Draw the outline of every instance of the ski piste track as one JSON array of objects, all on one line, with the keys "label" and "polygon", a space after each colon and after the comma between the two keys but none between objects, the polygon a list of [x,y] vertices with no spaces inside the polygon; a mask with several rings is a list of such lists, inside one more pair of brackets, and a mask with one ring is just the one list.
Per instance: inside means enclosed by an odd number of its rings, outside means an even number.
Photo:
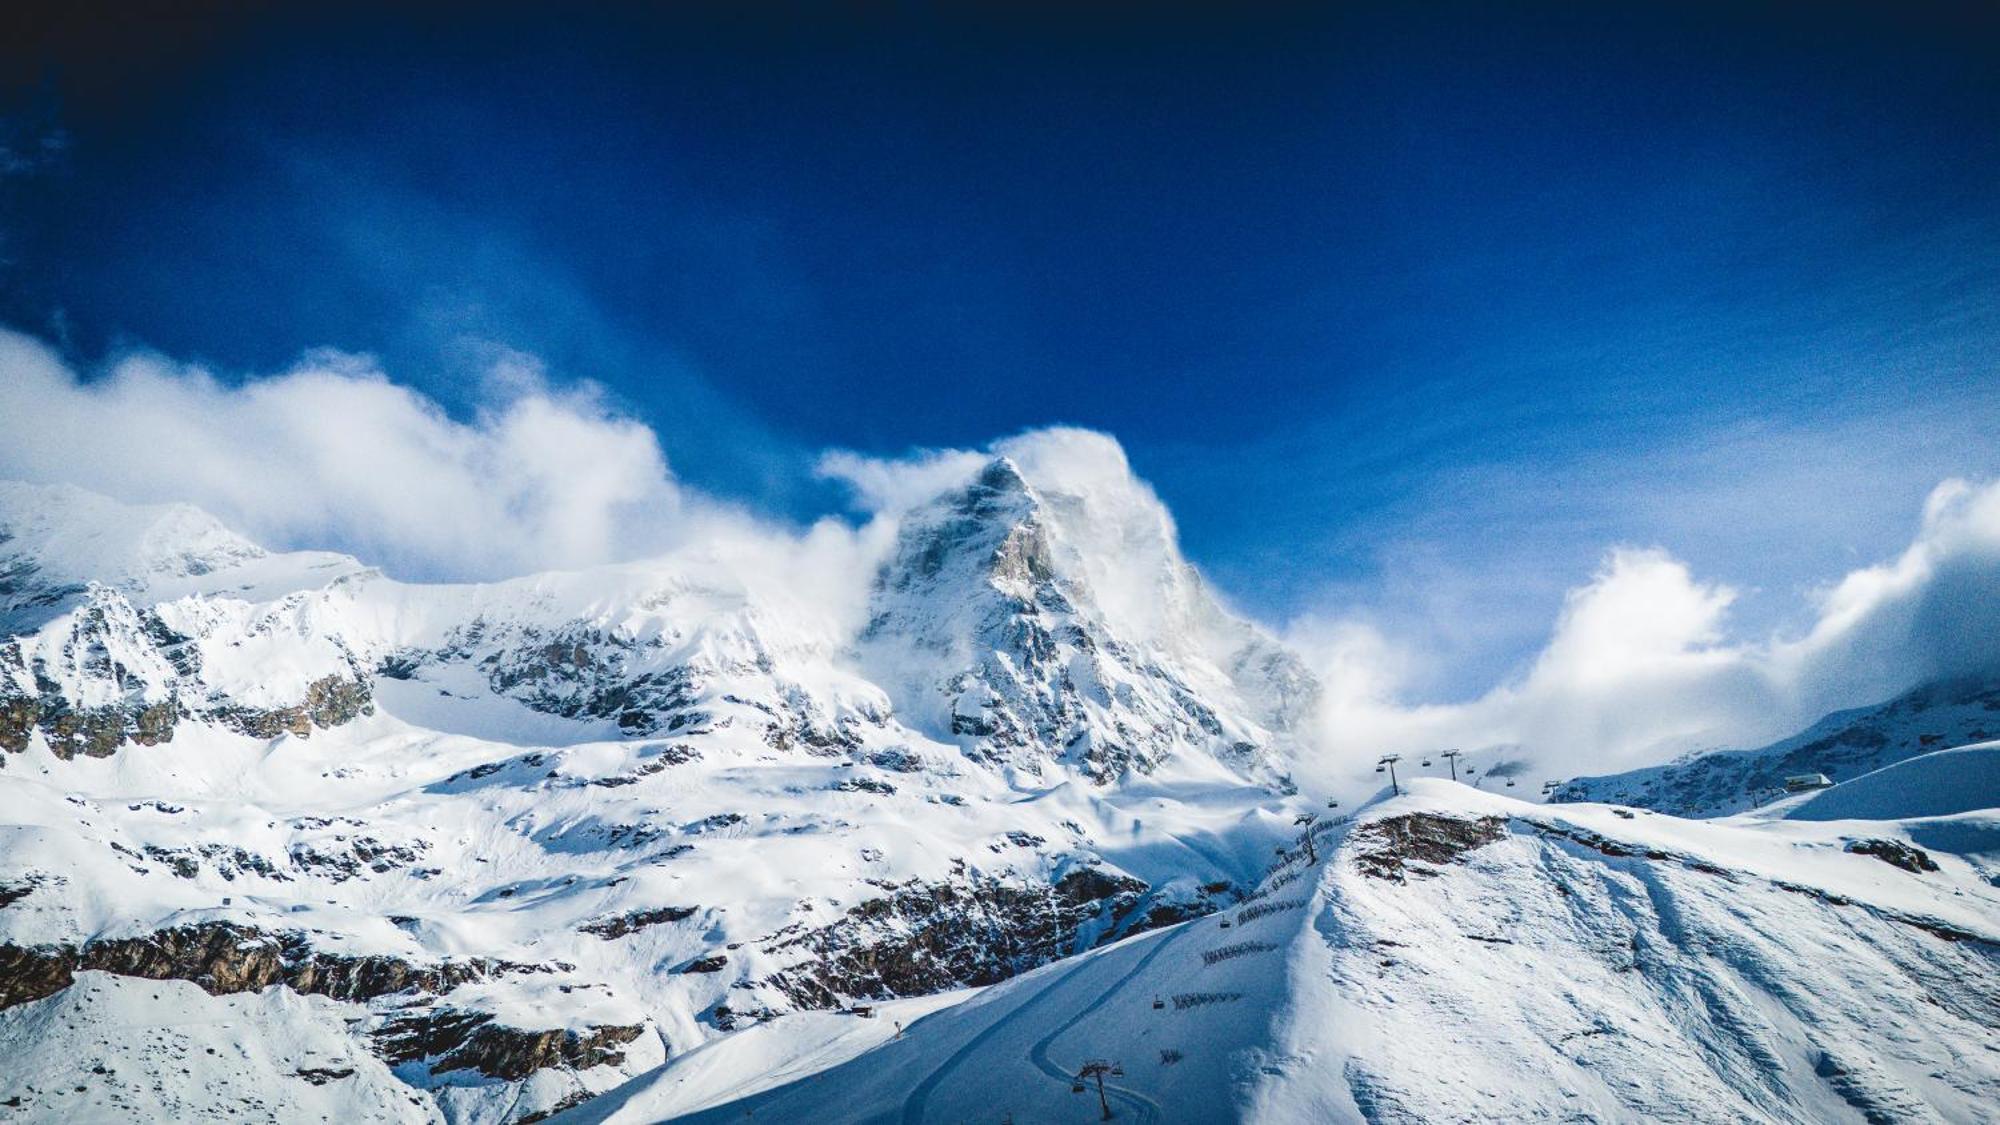
[{"label": "ski piste track", "polygon": [[[1079,965],[1060,975],[1025,1002],[982,1030],[943,1062],[912,1090],[904,1105],[901,1125],[923,1125],[929,1096],[944,1079],[992,1037],[1043,1002],[1073,975],[1089,966]],[[1035,1043],[1028,1054],[1034,1066],[1058,1082],[1070,1083],[1074,1076],[1049,1060],[1048,1049],[1055,1039],[1116,996],[1168,947],[1194,928],[1195,922],[1181,924],[1157,940],[1136,965],[1092,1001]],[[1141,1094],[1107,1083],[1104,1088],[1107,1098],[1131,1112],[1114,1116],[1141,1123],[1158,1122],[1161,1107]]]}]

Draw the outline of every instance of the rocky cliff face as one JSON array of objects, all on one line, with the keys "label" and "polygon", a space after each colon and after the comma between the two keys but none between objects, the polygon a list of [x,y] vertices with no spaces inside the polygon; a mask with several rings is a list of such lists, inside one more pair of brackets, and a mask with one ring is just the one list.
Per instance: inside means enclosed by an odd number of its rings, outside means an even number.
[{"label": "rocky cliff face", "polygon": [[1081,867],[1048,884],[1013,882],[972,875],[931,883],[913,881],[853,907],[837,922],[771,943],[770,950],[797,963],[768,980],[794,1007],[830,1009],[855,1000],[883,1000],[992,983],[1141,928],[1131,924],[1147,887],[1142,881]]},{"label": "rocky cliff face", "polygon": [[391,956],[350,956],[314,949],[308,936],[300,932],[270,933],[232,923],[201,923],[162,929],[137,937],[98,937],[80,945],[0,946],[0,1010],[59,991],[80,971],[97,971],[144,979],[188,981],[215,995],[259,990],[279,984],[299,994],[320,995],[347,1001],[367,1001],[403,992],[440,994],[466,983],[508,973],[552,972],[550,967],[503,962],[488,958],[449,959],[425,966]]},{"label": "rocky cliff face", "polygon": [[489,1013],[447,1009],[395,1015],[372,1033],[379,1053],[392,1064],[422,1063],[433,1076],[466,1069],[506,1081],[518,1081],[547,1068],[586,1070],[623,1063],[626,1054],[620,1048],[638,1038],[646,1029],[635,1025],[592,1026],[585,1029],[526,1030],[499,1025]]}]

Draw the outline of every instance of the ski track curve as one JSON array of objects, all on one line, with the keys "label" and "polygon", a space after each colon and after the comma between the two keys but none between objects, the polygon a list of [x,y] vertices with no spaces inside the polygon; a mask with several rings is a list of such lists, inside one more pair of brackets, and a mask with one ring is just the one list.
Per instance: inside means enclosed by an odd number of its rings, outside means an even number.
[{"label": "ski track curve", "polygon": [[[983,1029],[947,1058],[913,1089],[905,1102],[901,1120],[903,1125],[922,1125],[929,1097],[948,1075],[995,1035],[1047,999],[1076,972],[1087,966],[1079,964],[1058,976],[1033,996]],[[1141,958],[1140,962],[1091,1003],[1034,1046],[1030,1052],[1030,1061],[1045,1072],[1067,1083],[1072,1079],[1046,1059],[1046,1049],[1053,1039],[1086,1015],[1100,1007],[1121,989],[1163,950],[1192,927],[1192,922],[1163,938]],[[1149,1122],[1156,1120],[1158,1107],[1140,1095],[1108,1084],[1106,1094],[1138,1111],[1134,1121]]]},{"label": "ski track curve", "polygon": [[[1119,978],[1095,999],[1034,1044],[1029,1053],[1030,1062],[1049,1077],[1065,1083],[1073,1082],[1073,1076],[1054,1064],[1048,1057],[1048,1050],[1055,1040],[1086,1017],[1100,1009],[1146,969],[1169,946],[1192,930],[1199,922],[1190,922],[1159,940],[1132,969]],[[1136,1092],[1106,1083],[1105,1093],[1136,1111],[1133,1120],[1149,1124],[1159,1118],[1160,1107],[1150,1099]]]}]

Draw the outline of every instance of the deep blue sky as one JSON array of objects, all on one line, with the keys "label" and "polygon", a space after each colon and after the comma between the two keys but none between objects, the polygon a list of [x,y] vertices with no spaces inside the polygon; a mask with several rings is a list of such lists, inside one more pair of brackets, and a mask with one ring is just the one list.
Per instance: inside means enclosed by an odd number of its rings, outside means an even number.
[{"label": "deep blue sky", "polygon": [[316,345],[376,353],[393,374],[462,411],[476,399],[471,340],[537,353],[558,377],[595,379],[654,427],[683,479],[762,509],[802,519],[839,504],[810,470],[819,449],[973,445],[1033,424],[1074,423],[1112,431],[1179,516],[1187,549],[1238,601],[1275,623],[1309,611],[1373,618],[1436,659],[1425,689],[1462,692],[1518,664],[1610,543],[1663,544],[1710,577],[1755,589],[1740,610],[1747,631],[1797,620],[1800,590],[1898,548],[1939,477],[2000,470],[2000,30],[1986,5],[1848,11],[1821,4],[1601,14],[1589,7],[1394,6],[1071,18],[902,6],[809,17],[771,6],[750,17],[451,7],[418,18],[359,6],[312,15],[225,4],[195,18],[13,14],[9,48],[0,320],[59,341],[82,364],[136,343],[233,372],[275,371]]}]

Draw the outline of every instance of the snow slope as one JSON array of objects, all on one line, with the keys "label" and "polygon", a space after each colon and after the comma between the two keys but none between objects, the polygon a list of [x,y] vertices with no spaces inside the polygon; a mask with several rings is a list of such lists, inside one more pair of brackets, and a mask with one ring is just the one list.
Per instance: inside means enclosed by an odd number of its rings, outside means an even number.
[{"label": "snow slope", "polygon": [[273,555],[223,526],[208,514],[188,505],[129,506],[69,485],[38,486],[0,480],[0,632],[19,633],[40,625],[74,604],[91,583],[101,583],[142,599],[165,600],[188,593],[225,591],[257,601],[326,582],[363,568],[352,558],[322,551]]},{"label": "snow slope", "polygon": [[[907,1025],[902,1034],[780,1087],[716,1105],[718,1060],[708,1060],[698,1097],[678,1078],[690,1055],[560,1120],[584,1122],[791,1120],[866,1122],[1095,1120],[1095,1087],[1073,1094],[1072,1077],[1091,1058],[1121,1064],[1107,1089],[1117,1121],[1993,1121],[2000,1097],[2000,893],[1964,858],[1936,854],[1939,871],[1919,874],[1846,849],[1838,826],[1695,822],[1601,806],[1541,807],[1439,781],[1424,781],[1325,835],[1319,864],[1296,851],[1248,904],[1027,973]],[[771,1057],[738,1059],[737,1077],[751,1087]]]},{"label": "snow slope", "polygon": [[1818,792],[1787,808],[1784,815],[1795,820],[1827,821],[1929,818],[2000,808],[2000,741],[1923,754]]}]

